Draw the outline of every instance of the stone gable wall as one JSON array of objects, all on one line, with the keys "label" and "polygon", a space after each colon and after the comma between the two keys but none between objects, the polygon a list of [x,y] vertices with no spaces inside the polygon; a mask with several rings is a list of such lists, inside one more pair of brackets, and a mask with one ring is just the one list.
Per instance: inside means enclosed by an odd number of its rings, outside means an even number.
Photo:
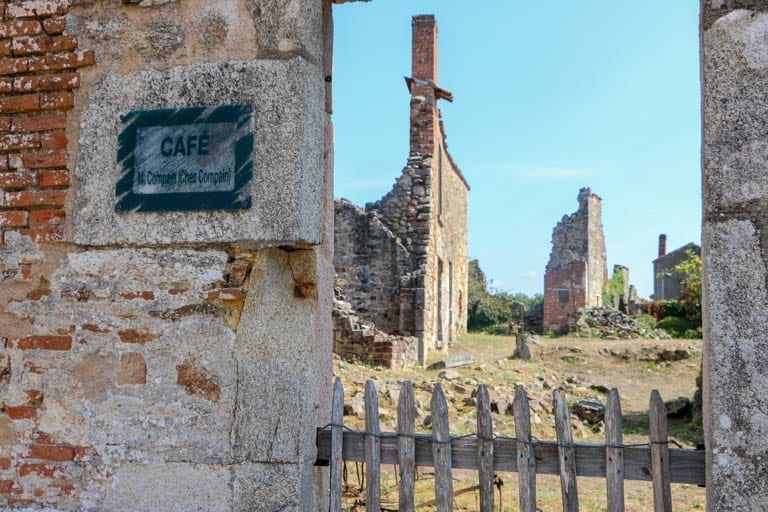
[{"label": "stone gable wall", "polygon": [[[449,342],[466,329],[467,249],[467,205],[468,185],[448,153],[437,104],[437,29],[433,16],[415,16],[413,20],[413,79],[410,83],[410,152],[406,166],[390,191],[381,200],[365,205],[365,216],[342,200],[337,200],[334,265],[341,280],[342,292],[364,320],[371,320],[380,329],[407,336],[414,336],[419,340],[418,360],[423,362],[429,349],[446,348]],[[438,258],[444,261],[442,274],[438,280]],[[453,294],[449,297],[451,278],[453,282]],[[437,208],[441,203],[444,209],[442,216]],[[454,277],[447,275],[452,267]],[[438,301],[443,311],[438,314]],[[438,283],[445,284],[439,292]]]},{"label": "stone gable wall", "polygon": [[[601,213],[601,199],[587,188],[582,188],[578,194],[579,209],[573,214],[564,216],[553,230],[552,241],[553,247],[545,272],[544,295],[544,329],[563,333],[567,328],[567,316],[579,308],[601,306],[603,289],[607,279],[607,265]],[[568,300],[563,299],[566,290],[568,294]]]}]

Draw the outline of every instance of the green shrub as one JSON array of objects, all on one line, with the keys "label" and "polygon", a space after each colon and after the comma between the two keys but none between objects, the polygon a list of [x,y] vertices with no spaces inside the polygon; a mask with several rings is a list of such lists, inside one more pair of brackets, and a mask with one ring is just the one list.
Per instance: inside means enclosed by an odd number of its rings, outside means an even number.
[{"label": "green shrub", "polygon": [[506,323],[508,324],[495,324],[491,326],[484,328],[482,332],[486,334],[508,336],[512,336],[516,334],[516,328],[514,324]]},{"label": "green shrub", "polygon": [[645,314],[641,315],[633,316],[632,319],[639,323],[641,326],[650,331],[654,330],[656,327],[656,319],[650,315]]},{"label": "green shrub", "polygon": [[675,338],[686,338],[686,332],[695,330],[698,327],[692,322],[686,318],[671,316],[667,316],[657,323],[656,327],[662,329]]}]

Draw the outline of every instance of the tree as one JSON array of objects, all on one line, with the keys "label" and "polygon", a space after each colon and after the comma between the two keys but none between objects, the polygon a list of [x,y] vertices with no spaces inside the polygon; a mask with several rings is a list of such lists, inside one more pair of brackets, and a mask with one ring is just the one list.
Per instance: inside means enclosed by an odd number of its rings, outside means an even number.
[{"label": "tree", "polygon": [[687,259],[679,263],[669,271],[669,275],[674,275],[680,277],[683,291],[679,301],[685,309],[687,318],[699,328],[702,324],[701,304],[702,298],[702,261],[701,256],[696,254],[692,249],[686,250]]}]

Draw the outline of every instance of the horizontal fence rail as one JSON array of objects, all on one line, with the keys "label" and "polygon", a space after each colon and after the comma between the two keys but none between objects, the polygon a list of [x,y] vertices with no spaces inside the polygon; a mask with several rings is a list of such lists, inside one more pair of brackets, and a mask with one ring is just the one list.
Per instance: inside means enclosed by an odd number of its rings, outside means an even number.
[{"label": "horizontal fence rail", "polygon": [[536,440],[531,434],[529,402],[523,386],[517,385],[513,404],[516,438],[493,434],[491,408],[486,387],[482,385],[477,390],[477,430],[474,435],[450,436],[448,407],[440,383],[434,386],[431,403],[432,434],[414,433],[415,413],[413,386],[410,382],[403,383],[398,402],[396,432],[380,432],[377,395],[373,381],[367,381],[365,389],[365,431],[356,431],[343,426],[343,388],[338,378],[334,386],[331,423],[317,431],[317,465],[330,465],[330,512],[341,512],[342,461],[364,462],[365,467],[367,512],[380,512],[380,464],[396,465],[398,469],[399,511],[414,511],[414,484],[416,467],[434,467],[435,499],[432,503],[438,512],[452,511],[453,495],[452,469],[478,470],[481,512],[492,512],[494,508],[493,484],[496,472],[517,472],[519,476],[519,506],[521,511],[536,512],[536,474],[552,474],[560,476],[564,512],[579,511],[577,477],[605,477],[609,512],[624,511],[624,480],[650,481],[653,485],[654,507],[655,512],[672,512],[671,482],[705,486],[705,451],[670,448],[667,430],[666,409],[659,393],[653,390],[649,404],[650,438],[648,443],[627,445],[622,442],[622,417],[618,392],[614,389],[610,391],[605,412],[606,444],[573,443],[572,438],[571,414],[563,391],[555,390],[553,396],[557,441]]}]

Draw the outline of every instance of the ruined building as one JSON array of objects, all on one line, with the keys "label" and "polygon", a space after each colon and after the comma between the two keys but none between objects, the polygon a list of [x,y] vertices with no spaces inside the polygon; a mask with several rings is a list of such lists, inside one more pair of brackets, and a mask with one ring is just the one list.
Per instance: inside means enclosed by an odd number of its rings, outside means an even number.
[{"label": "ruined building", "polygon": [[688,259],[690,253],[701,256],[701,247],[691,242],[675,250],[668,253],[666,251],[666,235],[662,233],[659,237],[658,248],[658,257],[653,262],[654,288],[653,299],[658,300],[674,300],[679,299],[683,291],[682,276],[678,275],[672,273],[672,269],[677,265]]},{"label": "ruined building", "polygon": [[549,261],[546,267],[544,283],[544,308],[543,327],[545,331],[565,332],[568,325],[568,316],[579,308],[601,306],[604,286],[607,280],[607,270],[606,253],[601,211],[601,198],[588,188],[582,188],[578,195],[579,208],[575,213],[563,217],[553,230],[552,241],[553,246]]},{"label": "ruined building", "polygon": [[[411,336],[417,338],[417,358],[422,363],[429,349],[446,347],[466,326],[467,254],[467,200],[469,185],[447,150],[446,139],[437,103],[439,99],[452,100],[452,94],[438,86],[438,31],[433,15],[413,17],[412,76],[405,79],[410,93],[410,151],[407,163],[392,190],[377,202],[368,204],[363,209],[343,199],[335,202],[335,250],[334,263],[341,291],[360,317],[375,324],[379,330],[404,336],[403,343]],[[346,355],[337,339],[336,351]],[[395,352],[406,353],[410,351],[395,347]],[[337,329],[336,338],[343,336]],[[355,356],[365,358],[365,353]]]}]

